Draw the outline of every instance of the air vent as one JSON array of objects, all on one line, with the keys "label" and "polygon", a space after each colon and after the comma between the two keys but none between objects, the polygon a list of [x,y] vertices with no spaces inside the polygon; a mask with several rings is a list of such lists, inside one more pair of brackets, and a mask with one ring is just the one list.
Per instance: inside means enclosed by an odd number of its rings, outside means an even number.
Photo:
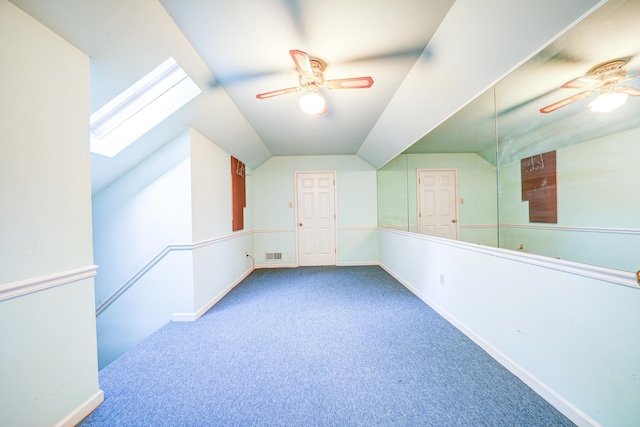
[{"label": "air vent", "polygon": [[281,260],[282,258],[282,253],[278,252],[274,252],[276,253],[265,253],[265,259],[268,260]]}]

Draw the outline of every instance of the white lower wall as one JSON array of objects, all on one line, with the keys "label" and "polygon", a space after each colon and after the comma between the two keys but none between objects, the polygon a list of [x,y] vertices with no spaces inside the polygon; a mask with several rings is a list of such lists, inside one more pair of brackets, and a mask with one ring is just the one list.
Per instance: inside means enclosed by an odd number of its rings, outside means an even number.
[{"label": "white lower wall", "polygon": [[348,228],[338,228],[338,265],[355,265],[378,264],[378,232],[377,227],[354,227]]},{"label": "white lower wall", "polygon": [[236,232],[232,232],[231,177],[231,156],[195,130],[190,129],[191,162],[192,220],[193,224],[192,237],[196,247],[193,252],[194,292],[194,316],[228,291],[229,286],[253,269],[251,259],[245,255],[253,253],[253,237],[251,233],[251,170],[246,170],[245,183],[247,205],[244,210],[244,229]]},{"label": "white lower wall", "polygon": [[480,246],[383,229],[380,233],[380,260],[382,265],[493,355],[503,359],[503,363],[517,372],[533,388],[580,425],[637,426],[640,419],[640,364],[640,342],[636,328],[640,321],[640,288],[616,284],[572,272],[561,266],[555,267],[551,258],[545,265],[529,262],[524,254],[520,260],[506,256],[515,252],[497,249],[490,252]]},{"label": "white lower wall", "polygon": [[[189,132],[187,131],[172,140],[93,197],[93,217],[95,262],[100,266],[96,279],[96,307],[100,305],[119,288],[142,270],[170,244],[191,244],[191,169],[189,159]],[[141,340],[169,321],[173,312],[193,311],[193,272],[192,255],[190,251],[171,251],[134,283],[130,289],[97,317],[99,366],[104,367]]]},{"label": "white lower wall", "polygon": [[[93,279],[86,279],[0,302],[0,426],[45,426],[52,425],[65,417],[90,396],[98,391],[95,318],[93,307]],[[92,408],[85,408],[87,414]]]},{"label": "white lower wall", "polygon": [[252,233],[238,233],[218,240],[214,243],[195,249],[193,255],[195,295],[195,313],[210,307],[211,301],[217,301],[229,291],[229,287],[237,283],[240,279],[253,270],[252,259],[245,254],[252,252]]},{"label": "white lower wall", "polygon": [[96,262],[101,266],[96,281],[99,314],[97,318],[100,368],[106,366],[133,346],[171,320],[195,320],[253,269],[252,259],[246,255],[253,253],[253,235],[251,231],[251,189],[248,177],[248,202],[245,211],[245,231],[231,232],[230,155],[193,129],[188,129],[94,196],[94,235]]},{"label": "white lower wall", "polygon": [[193,256],[191,250],[179,250],[170,252],[156,264],[120,297],[97,317],[97,329],[99,364],[100,369],[109,364],[151,334],[172,320],[172,314],[178,312],[189,312],[193,310]]},{"label": "white lower wall", "polygon": [[100,266],[96,280],[96,298],[97,306],[167,245],[173,243],[191,242],[191,208],[189,149],[189,137],[187,131],[168,143],[118,179],[98,193],[93,195],[93,219],[95,263]]}]

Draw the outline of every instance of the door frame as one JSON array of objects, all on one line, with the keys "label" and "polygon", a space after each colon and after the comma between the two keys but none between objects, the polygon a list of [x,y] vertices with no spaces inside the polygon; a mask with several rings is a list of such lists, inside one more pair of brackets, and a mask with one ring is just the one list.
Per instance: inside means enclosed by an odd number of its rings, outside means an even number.
[{"label": "door frame", "polygon": [[334,186],[333,187],[333,199],[334,213],[333,226],[334,252],[335,256],[333,265],[338,265],[339,254],[338,247],[337,213],[338,209],[337,200],[337,170],[305,170],[303,171],[294,171],[294,204],[295,216],[294,214],[295,221],[294,225],[295,231],[296,265],[298,267],[300,266],[299,241],[299,228],[298,209],[299,205],[298,194],[298,178],[300,175],[311,174],[331,174],[333,179]]},{"label": "door frame", "polygon": [[454,175],[455,193],[454,204],[455,216],[456,220],[455,224],[456,240],[460,240],[460,227],[459,214],[458,199],[459,189],[457,168],[416,168],[416,213],[417,225],[416,223],[417,232],[421,234],[420,200],[420,171],[452,171]]}]

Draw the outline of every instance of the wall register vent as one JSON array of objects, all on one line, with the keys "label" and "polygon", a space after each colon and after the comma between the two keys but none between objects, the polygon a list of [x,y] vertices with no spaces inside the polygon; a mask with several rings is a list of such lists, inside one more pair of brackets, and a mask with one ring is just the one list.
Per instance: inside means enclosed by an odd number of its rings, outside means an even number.
[{"label": "wall register vent", "polygon": [[265,253],[265,259],[268,260],[281,260],[282,258],[282,253],[278,252],[273,252],[275,253]]}]

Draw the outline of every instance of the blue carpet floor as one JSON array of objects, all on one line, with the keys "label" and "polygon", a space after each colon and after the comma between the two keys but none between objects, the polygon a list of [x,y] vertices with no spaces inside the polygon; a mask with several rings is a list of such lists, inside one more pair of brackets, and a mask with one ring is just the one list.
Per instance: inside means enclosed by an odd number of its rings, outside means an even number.
[{"label": "blue carpet floor", "polygon": [[571,422],[379,267],[322,267],[256,270],[197,322],[168,324],[130,351],[100,371],[100,384],[105,393],[105,402],[80,424],[84,427],[93,426],[572,426]]}]

